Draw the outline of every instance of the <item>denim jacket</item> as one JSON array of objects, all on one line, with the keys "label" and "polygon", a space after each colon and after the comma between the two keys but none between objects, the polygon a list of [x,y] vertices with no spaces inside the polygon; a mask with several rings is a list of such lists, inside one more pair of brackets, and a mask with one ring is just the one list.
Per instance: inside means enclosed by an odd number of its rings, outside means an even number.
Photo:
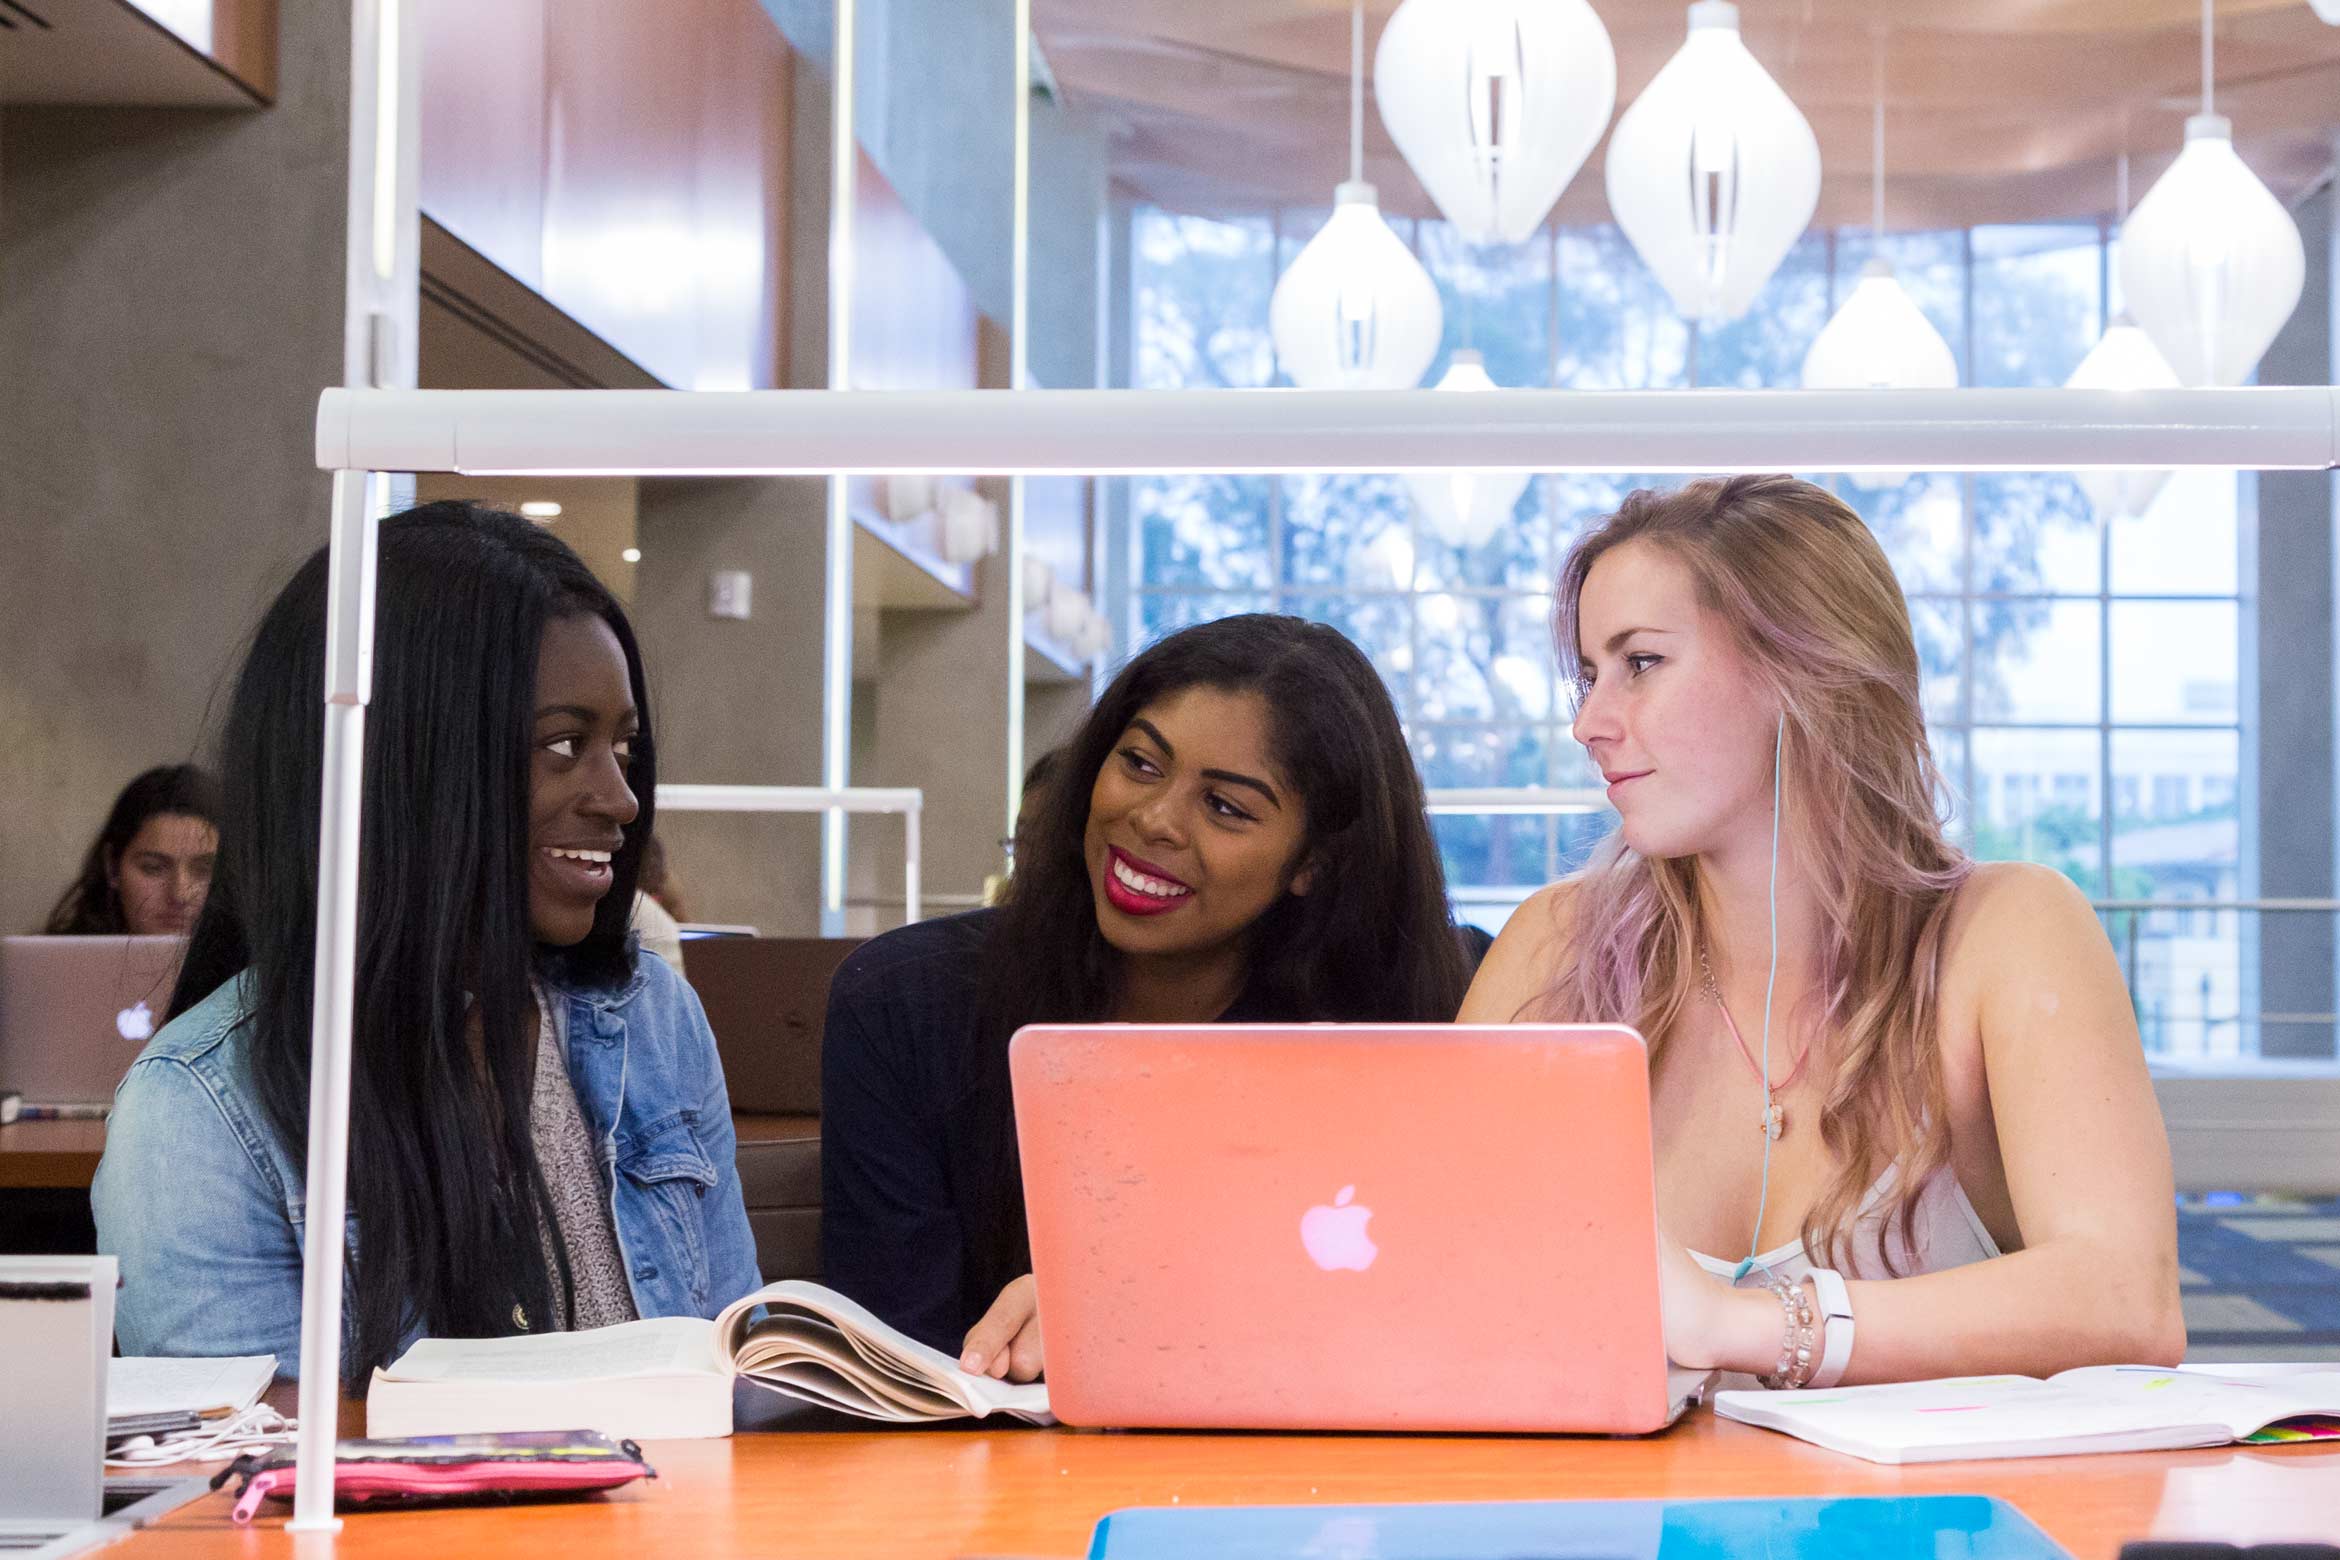
[{"label": "denim jacket", "polygon": [[[166,1026],[144,1049],[118,1090],[92,1195],[101,1251],[119,1257],[122,1285],[116,1308],[116,1337],[127,1355],[220,1356],[274,1353],[285,1376],[299,1370],[305,1164],[278,1141],[249,1082],[248,976],[238,976]],[[569,1074],[598,1156],[635,1305],[641,1317],[712,1315],[761,1283],[736,1167],[734,1131],[715,1042],[695,993],[657,957],[640,955],[632,978],[618,990],[551,990],[560,1003]]]}]

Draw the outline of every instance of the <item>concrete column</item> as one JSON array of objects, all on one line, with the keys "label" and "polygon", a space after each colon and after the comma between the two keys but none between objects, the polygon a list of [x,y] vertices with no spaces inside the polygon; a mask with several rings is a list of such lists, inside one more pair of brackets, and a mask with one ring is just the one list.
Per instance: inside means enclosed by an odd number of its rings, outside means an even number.
[{"label": "concrete column", "polygon": [[[1006,560],[1004,554],[983,560],[976,568],[977,605],[966,611],[890,610],[882,613],[870,784],[919,787],[926,795],[923,872],[927,891],[936,896],[974,896],[1001,865],[1000,837],[1006,800],[1005,695],[1007,671]],[[881,838],[856,837],[875,863],[875,896],[890,899],[900,894],[900,829],[888,827]],[[1005,483],[985,482],[984,495],[1005,504]],[[950,913],[948,898],[929,913]],[[899,917],[880,915],[881,926]]]},{"label": "concrete column", "polygon": [[[661,779],[672,782],[801,785],[820,784],[821,618],[824,495],[819,479],[643,480],[637,517],[643,561],[635,567],[634,614],[648,664]],[[768,935],[819,935],[819,816],[672,813],[657,823],[694,920],[752,924]],[[708,576],[715,570],[745,570],[753,578],[752,616],[746,621],[712,619],[707,612]]]},{"label": "concrete column", "polygon": [[[2340,654],[2334,621],[2333,477],[2323,472],[2264,472],[2257,476],[2256,570],[2245,574],[2246,617],[2255,616],[2255,677],[2255,701],[2246,702],[2246,744],[2255,738],[2257,897],[2333,897],[2340,836],[2335,829],[2335,660]],[[2334,382],[2334,194],[2329,182],[2295,209],[2307,251],[2307,283],[2298,308],[2261,363],[2260,381],[2269,384],[2321,385]],[[2267,913],[2257,916],[2257,1002],[2245,1006],[2255,1012],[2306,1014],[2335,1011],[2335,919],[2325,913]],[[2260,1028],[2259,1053],[2269,1057],[2333,1056],[2334,1030],[2329,1024],[2273,1023]],[[2255,892],[2246,873],[2243,892]]]},{"label": "concrete column", "polygon": [[8,178],[0,228],[0,817],[0,931],[31,930],[66,884],[120,786],[144,767],[201,756],[248,632],[300,558],[325,541],[329,483],[312,463],[315,397],[342,375],[349,8],[292,4],[282,8],[279,94],[273,107],[250,111],[13,106],[0,110],[0,161]]}]

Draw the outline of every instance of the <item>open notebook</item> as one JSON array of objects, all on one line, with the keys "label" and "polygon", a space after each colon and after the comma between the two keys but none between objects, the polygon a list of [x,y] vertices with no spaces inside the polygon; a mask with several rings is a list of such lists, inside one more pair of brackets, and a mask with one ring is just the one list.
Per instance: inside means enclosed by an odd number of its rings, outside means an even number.
[{"label": "open notebook", "polygon": [[277,1362],[274,1355],[215,1358],[117,1357],[108,1360],[107,1414],[110,1420],[128,1420],[191,1414],[204,1420],[229,1417],[253,1406],[272,1383]]},{"label": "open notebook", "polygon": [[2170,1449],[2253,1442],[2340,1439],[2340,1369],[2284,1372],[2243,1370],[2225,1376],[2198,1368],[2099,1366],[2066,1371],[2043,1381],[2019,1376],[1972,1377],[1808,1392],[1724,1391],[1714,1401],[1718,1416],[1787,1433],[1825,1448],[1883,1464]]},{"label": "open notebook", "polygon": [[889,1327],[848,1298],[815,1284],[793,1280],[771,1284],[731,1304],[712,1322],[695,1318],[650,1319],[589,1331],[477,1340],[423,1339],[373,1376],[367,1398],[367,1433],[371,1438],[586,1428],[632,1439],[700,1438],[732,1432],[732,1380],[742,1377],[788,1397],[877,1420],[909,1424],[1000,1413],[1036,1423],[1051,1423],[1045,1384],[1010,1384],[968,1374],[942,1353]]}]

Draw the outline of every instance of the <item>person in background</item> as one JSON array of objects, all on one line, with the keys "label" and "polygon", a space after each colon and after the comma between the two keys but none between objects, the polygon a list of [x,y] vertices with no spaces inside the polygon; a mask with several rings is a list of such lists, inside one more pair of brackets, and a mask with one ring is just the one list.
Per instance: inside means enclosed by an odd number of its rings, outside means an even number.
[{"label": "person in background", "polygon": [[[460,503],[434,503],[380,524],[373,691],[365,734],[349,1116],[349,1258],[345,1384],[357,1388],[418,1336],[484,1337],[715,1312],[759,1284],[722,1067],[697,997],[661,960],[641,957],[627,927],[657,783],[644,671],[625,611],[565,544],[521,518]],[[285,1374],[298,1374],[323,737],[327,556],[320,549],[278,597],[256,633],[225,721],[220,873],[191,940],[168,1022],[119,1087],[92,1195],[100,1248],[121,1260],[116,1336],[127,1355],[276,1355]]]},{"label": "person in background", "polygon": [[1005,859],[1004,870],[985,876],[981,898],[986,906],[997,905],[1012,886],[1015,861],[1022,851],[1033,820],[1039,809],[1049,783],[1061,764],[1061,749],[1049,749],[1031,763],[1024,775],[1014,832],[1000,842]]},{"label": "person in background", "polygon": [[99,834],[87,850],[80,873],[59,899],[43,928],[48,935],[185,935],[192,928],[210,887],[217,850],[218,787],[209,774],[193,764],[154,767],[136,777],[120,792]]},{"label": "person in background", "polygon": [[1114,679],[1039,788],[1010,891],[998,907],[906,926],[874,939],[845,960],[832,984],[823,1042],[823,1279],[895,1326],[996,1377],[1032,1380],[1044,1370],[1009,1086],[1008,1039],[1028,1022],[1451,1021],[1473,962],[1451,916],[1419,778],[1386,688],[1364,655],[1336,629],[1296,618],[1252,613],[1183,629],[1139,654]]}]

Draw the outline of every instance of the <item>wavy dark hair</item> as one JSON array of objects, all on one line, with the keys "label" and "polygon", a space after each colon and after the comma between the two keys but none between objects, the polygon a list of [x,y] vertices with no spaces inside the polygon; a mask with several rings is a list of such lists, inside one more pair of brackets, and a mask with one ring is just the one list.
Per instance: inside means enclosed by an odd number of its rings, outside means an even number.
[{"label": "wavy dark hair", "polygon": [[119,794],[101,830],[85,854],[80,871],[50,913],[43,928],[48,935],[121,934],[128,928],[115,874],[123,854],[147,821],[156,816],[188,816],[217,827],[220,814],[219,788],[208,773],[192,763],[154,767],[135,777]]},{"label": "wavy dark hair", "polygon": [[[348,1199],[354,1221],[346,1379],[355,1386],[417,1326],[435,1337],[509,1333],[515,1305],[542,1319],[571,1291],[564,1254],[549,1272],[537,1232],[551,1211],[530,1141],[529,1109],[536,1036],[526,1025],[534,974],[568,986],[617,986],[634,971],[628,924],[657,783],[642,659],[624,610],[567,545],[522,518],[466,503],[440,501],[381,522],[372,693],[365,734]],[[171,1004],[174,1017],[241,972],[249,977],[250,1087],[295,1160],[306,1154],[322,766],[328,559],[322,549],[302,566],[261,620],[235,688],[220,742],[224,792],[219,863]],[[556,950],[534,942],[529,913],[529,803],[536,669],[546,623],[589,614],[607,623],[623,650],[642,729],[627,778],[640,800],[588,938]],[[475,999],[480,1044],[466,1034]]]},{"label": "wavy dark hair", "polygon": [[1314,869],[1310,893],[1283,895],[1252,925],[1242,1007],[1247,1016],[1284,1021],[1451,1021],[1469,983],[1419,777],[1388,691],[1367,658],[1337,629],[1291,616],[1246,613],[1187,628],[1142,651],[1115,677],[1075,735],[1057,751],[1061,761],[1020,841],[1016,875],[985,941],[982,1034],[960,1119],[979,1137],[977,1160],[993,1166],[969,1190],[969,1283],[985,1300],[1031,1265],[1007,1071],[1007,1041],[1024,1023],[1104,1020],[1118,997],[1121,961],[1098,927],[1084,848],[1093,782],[1141,710],[1195,686],[1257,694],[1269,708],[1271,757],[1303,806],[1303,841],[1290,870]]}]

